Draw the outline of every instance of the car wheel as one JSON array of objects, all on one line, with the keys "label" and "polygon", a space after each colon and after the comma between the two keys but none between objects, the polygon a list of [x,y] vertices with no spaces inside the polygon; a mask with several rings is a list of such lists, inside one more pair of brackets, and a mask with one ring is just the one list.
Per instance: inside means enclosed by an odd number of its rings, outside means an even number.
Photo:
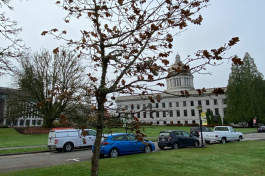
[{"label": "car wheel", "polygon": [[64,150],[60,148],[55,149],[59,152],[62,152]]},{"label": "car wheel", "polygon": [[146,146],[144,149],[144,153],[150,153],[151,151],[151,150],[150,146]]},{"label": "car wheel", "polygon": [[160,149],[164,149],[164,146],[159,146]]},{"label": "car wheel", "polygon": [[242,135],[241,137],[240,135],[238,141],[240,141],[241,143],[242,139]]},{"label": "car wheel", "polygon": [[110,158],[117,157],[118,157],[119,153],[118,149],[114,149],[116,148],[110,150],[112,151],[109,152],[109,156]]},{"label": "car wheel", "polygon": [[69,142],[65,144],[63,149],[64,149],[65,152],[71,152],[73,149],[73,144]]},{"label": "car wheel", "polygon": [[205,141],[206,144],[210,144],[210,142],[209,141]]},{"label": "car wheel", "polygon": [[220,142],[224,144],[226,143],[226,139],[224,138],[222,138]]},{"label": "car wheel", "polygon": [[172,149],[178,149],[179,147],[178,143],[176,141],[173,145]]},{"label": "car wheel", "polygon": [[199,147],[199,142],[197,141],[194,142],[194,147]]}]

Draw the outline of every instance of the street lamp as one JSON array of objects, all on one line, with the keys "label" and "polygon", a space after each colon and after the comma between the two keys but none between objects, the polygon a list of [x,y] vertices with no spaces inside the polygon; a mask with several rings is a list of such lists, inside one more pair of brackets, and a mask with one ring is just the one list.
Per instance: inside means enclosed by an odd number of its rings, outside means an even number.
[{"label": "street lamp", "polygon": [[201,136],[201,147],[204,147],[203,139],[202,130],[202,125],[201,114],[202,108],[201,104],[200,104],[196,107],[199,112],[200,128]]}]

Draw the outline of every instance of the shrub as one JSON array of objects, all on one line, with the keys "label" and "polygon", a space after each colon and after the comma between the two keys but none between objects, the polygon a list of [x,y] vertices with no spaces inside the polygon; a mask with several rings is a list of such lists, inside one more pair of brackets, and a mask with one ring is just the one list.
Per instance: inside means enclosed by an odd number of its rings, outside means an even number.
[{"label": "shrub", "polygon": [[189,124],[184,124],[184,126],[199,126],[199,124],[197,123],[193,123]]},{"label": "shrub", "polygon": [[6,124],[0,124],[0,128],[8,128],[8,125]]},{"label": "shrub", "polygon": [[166,124],[166,126],[183,126],[183,124],[181,123],[177,124]]}]

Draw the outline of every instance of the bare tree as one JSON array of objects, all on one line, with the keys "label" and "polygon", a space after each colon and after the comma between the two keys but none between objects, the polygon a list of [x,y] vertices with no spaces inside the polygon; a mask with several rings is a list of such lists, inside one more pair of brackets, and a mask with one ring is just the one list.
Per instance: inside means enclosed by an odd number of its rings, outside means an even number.
[{"label": "bare tree", "polygon": [[19,89],[26,93],[24,96],[18,95],[16,97],[20,97],[20,101],[27,102],[33,106],[38,107],[35,115],[44,118],[44,125],[48,127],[52,127],[52,122],[62,114],[62,113],[67,114],[71,112],[79,103],[80,95],[84,91],[83,87],[85,71],[85,67],[82,65],[81,58],[76,57],[74,53],[63,50],[57,54],[51,54],[46,50],[44,49],[39,52],[34,53],[29,57],[22,57],[20,61],[21,69],[22,67],[21,73],[17,75],[15,80],[18,85]]},{"label": "bare tree", "polygon": [[[22,28],[17,26],[17,22],[7,17],[6,16],[4,12],[0,12],[0,35],[1,37],[2,35],[6,42],[4,44],[4,41],[0,47],[0,76],[2,76],[7,73],[12,73],[13,70],[14,72],[14,67],[12,63],[12,59],[15,59],[21,57],[25,54],[28,49],[24,44],[22,39],[21,38],[17,38],[17,36],[22,30]],[[14,10],[14,8],[10,5],[11,1],[9,0],[0,0],[0,8],[4,8],[2,7],[5,6],[9,8],[10,10]]]},{"label": "bare tree", "polygon": [[[58,5],[69,13],[64,19],[67,24],[74,18],[78,19],[84,17],[88,20],[89,27],[80,29],[82,36],[80,39],[69,39],[65,37],[68,32],[64,30],[60,32],[56,28],[49,31],[43,31],[41,35],[51,34],[60,40],[65,40],[68,46],[80,56],[86,56],[91,62],[90,67],[92,72],[88,75],[91,82],[89,91],[95,96],[96,102],[94,107],[97,117],[96,124],[97,132],[94,151],[92,161],[92,168],[91,175],[98,175],[99,159],[101,140],[103,130],[106,120],[106,112],[114,109],[114,104],[117,94],[148,94],[151,90],[144,85],[149,82],[159,81],[173,75],[168,75],[168,67],[169,62],[166,58],[170,55],[173,45],[174,36],[183,32],[189,23],[200,25],[203,18],[199,13],[201,9],[208,6],[209,0],[178,0],[174,1],[170,0],[106,0],[66,0],[62,2],[57,1]],[[182,73],[187,71],[194,72],[202,72],[206,65],[219,65],[223,59],[232,59],[234,63],[241,65],[242,61],[236,57],[223,58],[223,53],[240,40],[236,37],[221,47],[210,51],[204,50],[197,51],[195,58],[188,57],[185,64],[173,69],[178,73]],[[200,64],[193,67],[189,64],[194,61],[200,61]],[[137,132],[137,139],[142,140],[139,129]],[[60,48],[55,48],[53,52],[58,52]],[[165,86],[158,82],[157,86]],[[157,96],[157,102],[162,97]],[[153,97],[147,97],[153,102]],[[93,71],[99,75],[92,75]],[[135,116],[133,119],[138,120]]]}]

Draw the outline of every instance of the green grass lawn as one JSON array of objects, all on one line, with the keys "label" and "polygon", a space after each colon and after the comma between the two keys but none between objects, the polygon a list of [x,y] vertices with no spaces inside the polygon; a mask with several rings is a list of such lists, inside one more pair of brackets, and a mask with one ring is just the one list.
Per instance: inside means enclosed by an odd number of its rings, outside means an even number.
[{"label": "green grass lawn", "polygon": [[[156,137],[158,136],[160,131],[165,130],[181,130],[185,131],[189,133],[191,127],[183,126],[145,126],[145,131],[142,132],[148,136],[146,137]],[[244,133],[250,133],[257,132],[257,128],[235,128],[236,131]],[[124,133],[127,131],[123,128],[113,128],[111,129],[113,133],[118,133],[120,132]],[[213,127],[208,127],[213,130],[215,128]],[[143,129],[142,127],[141,129]],[[129,130],[128,132],[130,132]]]},{"label": "green grass lawn", "polygon": [[38,147],[30,148],[26,148],[12,149],[0,150],[0,155],[5,154],[9,154],[20,153],[35,152],[43,151],[47,151],[49,150],[47,146],[43,147]]},{"label": "green grass lawn", "polygon": [[15,130],[12,128],[0,128],[0,148],[13,147],[30,146],[43,145],[47,145],[48,135],[48,134],[29,135],[24,135],[19,133]]},{"label": "green grass lawn", "polygon": [[[30,146],[43,145],[47,145],[48,134],[28,135],[22,135],[12,128],[0,128],[0,148],[11,147]],[[160,131],[165,130],[183,130],[188,132],[190,131],[190,127],[178,126],[144,126],[145,130],[142,130],[144,134],[146,134],[149,140],[156,140],[157,136],[158,136]],[[236,128],[237,131],[245,133],[256,132],[256,128]],[[123,128],[112,128],[112,133],[124,133],[127,131]]]},{"label": "green grass lawn", "polygon": [[[265,175],[265,162],[264,158],[265,154],[265,141],[246,141],[244,142],[233,142],[224,144],[212,145],[208,145],[207,148],[184,148],[176,150],[167,150],[160,152],[154,152],[150,154],[141,154],[131,155],[115,158],[109,158],[100,160],[99,175],[110,176],[155,176],[174,175],[219,176],[240,176],[261,175]],[[59,176],[86,175],[90,175],[91,161],[86,162],[80,162],[72,164],[54,166],[17,171],[4,173],[0,173],[0,176]]]}]

